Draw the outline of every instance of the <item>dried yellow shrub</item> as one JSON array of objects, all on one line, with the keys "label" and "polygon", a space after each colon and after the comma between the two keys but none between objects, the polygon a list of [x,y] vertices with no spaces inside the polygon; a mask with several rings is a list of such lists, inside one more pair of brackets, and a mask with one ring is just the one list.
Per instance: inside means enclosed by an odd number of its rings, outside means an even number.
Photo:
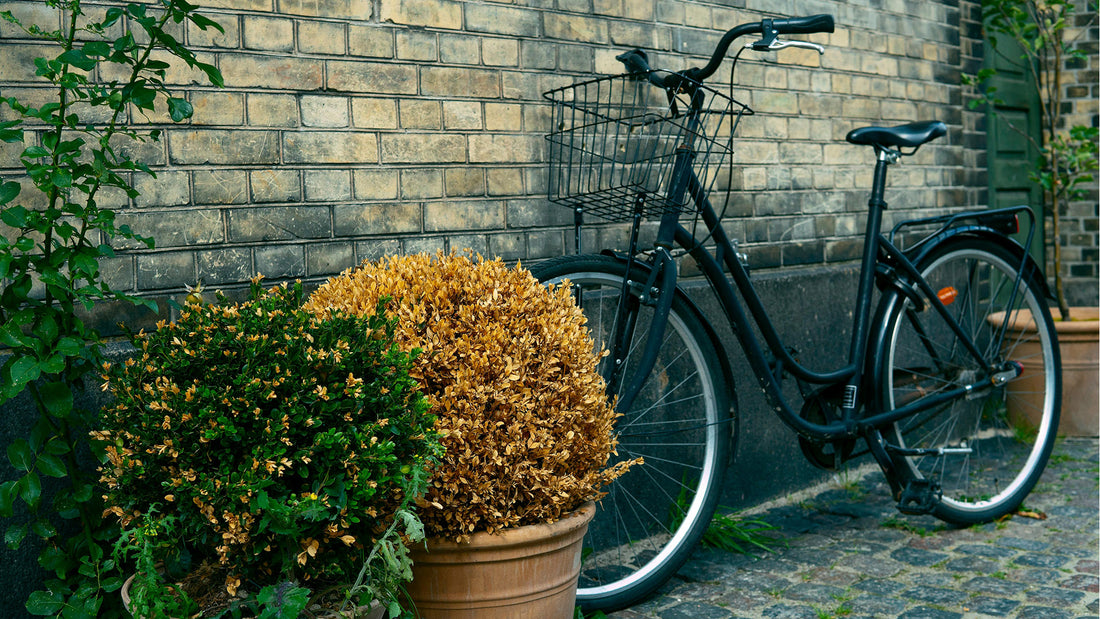
[{"label": "dried yellow shrub", "polygon": [[333,308],[364,314],[375,309],[380,298],[388,298],[387,311],[398,318],[397,343],[406,350],[421,349],[409,375],[418,380],[435,413],[445,451],[419,513],[430,535],[462,539],[474,532],[556,520],[586,501],[602,497],[601,488],[623,473],[633,462],[606,467],[617,443],[612,430],[617,416],[608,400],[584,317],[566,287],[546,288],[522,268],[509,268],[502,261],[441,253],[391,257],[354,268],[328,281],[313,294],[305,307],[321,314]]}]

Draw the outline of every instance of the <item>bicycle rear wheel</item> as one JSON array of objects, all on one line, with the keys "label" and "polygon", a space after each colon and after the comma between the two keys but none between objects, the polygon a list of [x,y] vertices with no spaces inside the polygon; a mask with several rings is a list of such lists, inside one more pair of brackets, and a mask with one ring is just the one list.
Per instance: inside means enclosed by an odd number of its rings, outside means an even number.
[{"label": "bicycle rear wheel", "polygon": [[[964,525],[992,520],[1017,509],[1040,477],[1055,440],[1059,417],[1061,382],[1060,360],[1051,316],[1035,274],[1027,274],[1017,282],[1021,258],[1002,244],[979,238],[960,238],[934,250],[916,266],[992,366],[1009,360],[1024,365],[1024,373],[1005,385],[988,388],[900,421],[883,433],[889,442],[907,449],[945,449],[940,454],[896,455],[896,466],[917,479],[934,480],[942,489],[943,497],[933,514],[945,521]],[[979,366],[943,320],[926,303],[923,312],[910,300],[899,295],[888,315],[883,393],[887,408],[899,407],[941,390],[975,382]],[[1034,322],[1034,332],[1002,328],[1007,318],[1008,323]]]},{"label": "bicycle rear wheel", "polygon": [[[693,307],[677,295],[673,302],[668,327],[653,370],[632,405],[617,422],[619,459],[642,457],[646,461],[609,486],[585,538],[577,600],[587,610],[611,610],[631,605],[650,595],[686,561],[713,516],[726,467],[732,428],[728,394],[715,348]],[[606,256],[566,256],[533,265],[531,272],[543,283],[558,284],[568,280],[587,318],[597,351],[607,350],[626,271],[626,264]],[[637,320],[629,350],[634,353],[646,340],[653,309],[641,303],[635,310]],[[625,360],[625,382],[629,382],[635,358],[628,353]],[[644,270],[638,267],[629,278],[634,282],[646,282]],[[605,356],[599,369],[606,379],[609,360]]]}]

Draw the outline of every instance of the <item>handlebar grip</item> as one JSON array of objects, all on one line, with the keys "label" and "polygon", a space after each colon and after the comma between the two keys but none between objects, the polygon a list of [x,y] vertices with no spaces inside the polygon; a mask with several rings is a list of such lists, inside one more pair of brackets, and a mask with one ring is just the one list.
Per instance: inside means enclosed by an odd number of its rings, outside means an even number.
[{"label": "handlebar grip", "polygon": [[834,19],[832,15],[828,14],[811,15],[813,16],[792,18],[780,20],[772,20],[772,28],[779,34],[799,34],[822,33],[830,33],[834,32]]},{"label": "handlebar grip", "polygon": [[641,73],[647,73],[651,70],[648,64],[648,58],[646,52],[640,49],[634,49],[616,56],[616,60],[620,61],[624,66],[627,72],[632,74]]}]

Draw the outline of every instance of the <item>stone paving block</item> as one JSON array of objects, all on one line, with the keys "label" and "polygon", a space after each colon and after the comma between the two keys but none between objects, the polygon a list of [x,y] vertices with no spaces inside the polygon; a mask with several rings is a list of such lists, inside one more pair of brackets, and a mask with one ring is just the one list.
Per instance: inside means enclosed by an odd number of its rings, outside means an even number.
[{"label": "stone paving block", "polygon": [[1082,592],[1050,587],[1039,587],[1026,592],[1027,601],[1036,603],[1058,607],[1068,607],[1073,605],[1083,599],[1085,594]]},{"label": "stone paving block", "polygon": [[970,596],[965,592],[949,589],[922,585],[905,591],[900,594],[904,597],[923,602],[940,605],[952,605],[959,604]]},{"label": "stone paving block", "polygon": [[960,619],[964,616],[960,613],[929,607],[922,606],[907,611],[899,615],[899,619]]},{"label": "stone paving block", "polygon": [[970,600],[967,604],[966,608],[969,612],[1000,617],[1006,616],[1021,604],[1017,601],[1001,598],[997,598],[984,596],[980,596]]},{"label": "stone paving block", "polygon": [[1069,556],[1050,554],[1028,553],[1019,556],[1014,559],[1014,563],[1023,566],[1058,569],[1067,564],[1070,560]]},{"label": "stone paving block", "polygon": [[728,609],[700,602],[692,602],[677,606],[669,611],[662,614],[662,619],[726,619],[732,617],[732,612]]},{"label": "stone paving block", "polygon": [[852,613],[863,614],[879,617],[887,617],[896,616],[903,612],[907,604],[905,601],[894,598],[890,598],[877,595],[863,595],[847,602],[845,606],[851,609]]},{"label": "stone paving block", "polygon": [[1016,616],[1016,619],[1070,619],[1074,617],[1074,613],[1062,609],[1039,606],[1023,606]]},{"label": "stone paving block", "polygon": [[1002,578],[987,577],[983,576],[969,580],[964,586],[966,590],[1008,597],[1017,594],[1021,589],[1019,584]]},{"label": "stone paving block", "polygon": [[820,619],[816,610],[808,606],[797,606],[784,604],[781,604],[767,608],[763,611],[762,616],[771,619]]},{"label": "stone paving block", "polygon": [[1050,547],[1048,543],[1037,540],[1013,537],[1002,537],[993,541],[995,545],[1022,550],[1033,551],[1042,551]]},{"label": "stone paving block", "polygon": [[884,596],[896,594],[905,588],[905,584],[887,579],[868,579],[855,584],[854,588],[878,595]]},{"label": "stone paving block", "polygon": [[899,548],[891,553],[891,557],[897,560],[914,566],[925,567],[938,563],[947,559],[950,556],[944,553],[935,552],[914,548]]},{"label": "stone paving block", "polygon": [[1002,566],[999,562],[974,556],[968,556],[950,560],[944,565],[945,569],[956,572],[992,573],[998,570]]}]

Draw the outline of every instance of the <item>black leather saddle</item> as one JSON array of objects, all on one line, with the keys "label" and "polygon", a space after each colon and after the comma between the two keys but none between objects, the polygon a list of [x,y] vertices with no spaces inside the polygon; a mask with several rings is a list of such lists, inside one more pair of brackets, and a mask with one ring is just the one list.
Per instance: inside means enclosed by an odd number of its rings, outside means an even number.
[{"label": "black leather saddle", "polygon": [[847,141],[854,144],[869,145],[886,148],[916,148],[938,137],[945,135],[947,131],[946,125],[940,121],[923,121],[891,127],[878,127],[874,126],[858,128],[849,132],[846,137]]}]

